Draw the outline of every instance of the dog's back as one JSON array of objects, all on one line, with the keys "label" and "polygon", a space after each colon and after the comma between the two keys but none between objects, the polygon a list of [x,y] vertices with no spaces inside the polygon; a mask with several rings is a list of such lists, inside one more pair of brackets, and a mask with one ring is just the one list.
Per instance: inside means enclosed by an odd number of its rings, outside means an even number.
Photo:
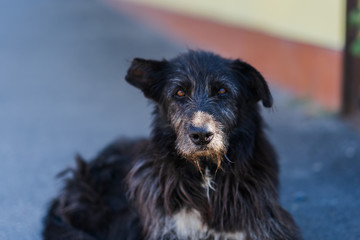
[{"label": "dog's back", "polygon": [[72,175],[66,181],[64,188],[58,198],[54,199],[50,206],[48,214],[45,219],[45,228],[43,234],[44,239],[82,239],[86,240],[101,239],[122,239],[133,240],[142,239],[140,223],[135,210],[131,208],[126,195],[126,190],[124,184],[124,179],[131,167],[131,160],[144,150],[147,146],[148,142],[144,140],[128,141],[130,140],[119,140],[105,148],[93,161],[86,163],[79,155],[76,159],[77,167],[74,169],[65,170],[61,175]]}]

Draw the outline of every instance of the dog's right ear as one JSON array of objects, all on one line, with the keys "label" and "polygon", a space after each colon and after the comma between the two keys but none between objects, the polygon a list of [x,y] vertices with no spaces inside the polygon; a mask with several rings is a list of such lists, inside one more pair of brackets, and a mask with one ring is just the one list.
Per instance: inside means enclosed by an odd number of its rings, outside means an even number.
[{"label": "dog's right ear", "polygon": [[141,58],[135,58],[132,63],[129,69],[125,78],[127,82],[141,90],[146,97],[158,101],[160,97],[162,88],[165,80],[164,71],[166,67],[168,62],[165,60],[161,61],[140,59]]}]

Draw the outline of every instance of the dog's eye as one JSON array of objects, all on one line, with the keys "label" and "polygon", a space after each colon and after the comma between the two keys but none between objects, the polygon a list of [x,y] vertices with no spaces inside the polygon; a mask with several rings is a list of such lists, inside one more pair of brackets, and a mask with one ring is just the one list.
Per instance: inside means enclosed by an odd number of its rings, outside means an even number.
[{"label": "dog's eye", "polygon": [[222,88],[221,88],[218,90],[218,94],[221,95],[225,94],[227,91],[226,89]]},{"label": "dog's eye", "polygon": [[185,95],[185,92],[182,90],[178,90],[176,93],[177,96],[181,97]]}]

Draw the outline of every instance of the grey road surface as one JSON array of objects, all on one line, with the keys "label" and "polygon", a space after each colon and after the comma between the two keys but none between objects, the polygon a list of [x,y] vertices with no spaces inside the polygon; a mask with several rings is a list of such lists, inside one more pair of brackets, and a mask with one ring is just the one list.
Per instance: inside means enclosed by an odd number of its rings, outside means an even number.
[{"label": "grey road surface", "polygon": [[[142,96],[140,92],[124,83],[124,75],[132,58],[139,57],[160,59],[174,56],[186,48],[170,42],[156,32],[94,0],[16,0],[0,0],[0,240],[33,240],[40,239],[42,220],[47,204],[60,188],[61,182],[53,177],[61,170],[73,165],[73,157],[77,152],[90,159],[104,146],[119,136],[145,136],[149,134],[151,106]],[[308,106],[294,101],[283,91],[273,88],[277,106],[271,111],[263,111],[269,126],[269,135],[278,151],[281,165],[281,199],[285,207],[292,213],[302,229],[306,240],[360,240],[360,136],[336,117],[308,111]]]}]

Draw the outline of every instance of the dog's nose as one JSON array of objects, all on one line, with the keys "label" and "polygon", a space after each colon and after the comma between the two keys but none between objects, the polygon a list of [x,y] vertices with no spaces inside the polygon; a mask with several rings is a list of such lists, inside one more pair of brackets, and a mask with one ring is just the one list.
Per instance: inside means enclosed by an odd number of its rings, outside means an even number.
[{"label": "dog's nose", "polygon": [[190,126],[189,133],[190,138],[193,143],[197,145],[206,145],[210,143],[214,136],[214,133],[205,129],[206,128],[196,127]]}]

